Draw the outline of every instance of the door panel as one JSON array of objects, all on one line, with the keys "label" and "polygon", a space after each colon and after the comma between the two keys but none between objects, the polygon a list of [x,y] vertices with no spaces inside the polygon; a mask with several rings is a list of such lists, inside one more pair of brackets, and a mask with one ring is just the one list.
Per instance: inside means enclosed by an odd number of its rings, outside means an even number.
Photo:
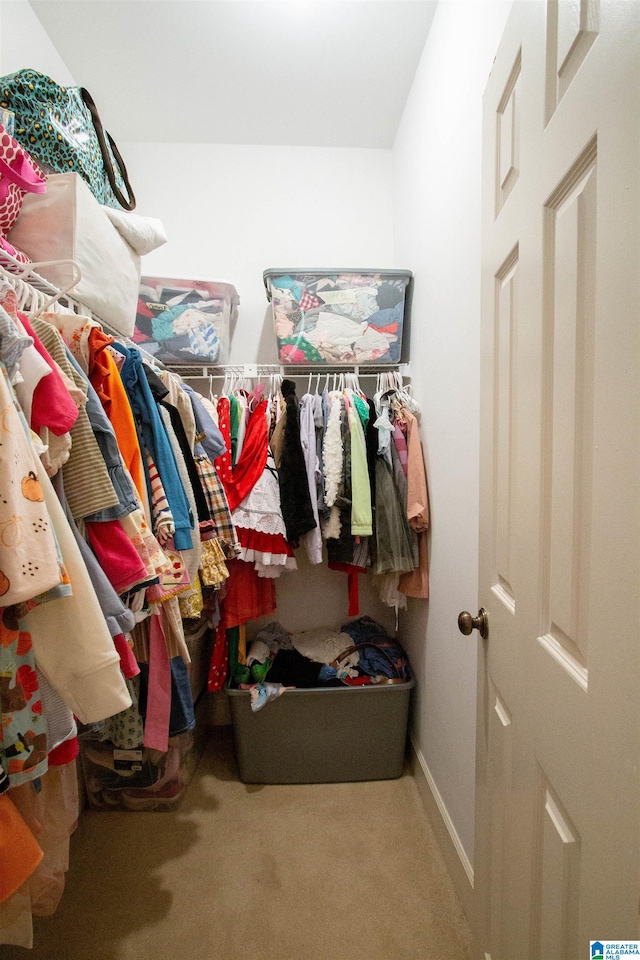
[{"label": "door panel", "polygon": [[516,395],[517,379],[514,374],[514,350],[517,332],[518,272],[518,250],[517,246],[497,272],[495,294],[495,316],[494,413],[495,459],[493,471],[494,481],[494,567],[492,592],[511,614],[515,613],[515,597],[512,583],[511,558],[514,549],[512,517],[513,505],[513,490],[517,452],[515,441]]},{"label": "door panel", "polygon": [[553,957],[569,958],[575,955],[577,939],[576,932],[579,902],[580,860],[580,836],[544,773],[540,767],[536,834],[534,844],[535,863],[537,882],[533,903],[532,920],[532,935],[533,955],[540,960]]},{"label": "door panel", "polygon": [[551,117],[562,97],[575,77],[598,34],[599,24],[599,0],[563,0],[563,2],[548,2],[547,9],[546,74],[547,78],[546,104],[547,108],[547,121]]},{"label": "door panel", "polygon": [[589,939],[637,937],[640,799],[639,768],[640,610],[640,523],[637,481],[640,474],[639,303],[640,4],[594,0],[525,0],[514,4],[484,97],[480,600],[489,613],[490,639],[479,643],[476,880],[479,906],[477,956],[494,960],[572,960],[587,955]]},{"label": "door panel", "polygon": [[597,144],[594,140],[561,182],[545,207],[544,293],[545,297],[543,382],[550,385],[543,398],[543,468],[545,472],[543,506],[547,513],[543,536],[543,630],[540,643],[585,691],[588,683],[588,624],[593,438],[593,413],[594,365],[597,168]]}]

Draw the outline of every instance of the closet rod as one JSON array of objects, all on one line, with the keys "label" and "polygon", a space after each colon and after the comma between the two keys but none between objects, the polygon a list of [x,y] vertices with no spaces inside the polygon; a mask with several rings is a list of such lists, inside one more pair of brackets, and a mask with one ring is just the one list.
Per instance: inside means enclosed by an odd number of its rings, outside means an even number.
[{"label": "closet rod", "polygon": [[411,363],[398,363],[396,364],[364,364],[360,365],[312,364],[296,366],[273,364],[232,364],[201,366],[195,364],[171,365],[169,369],[184,380],[215,379],[223,379],[230,374],[236,373],[250,379],[277,374],[283,377],[295,378],[309,376],[309,374],[343,374],[352,373],[359,377],[375,376],[384,372],[397,372],[407,378],[411,378]]}]

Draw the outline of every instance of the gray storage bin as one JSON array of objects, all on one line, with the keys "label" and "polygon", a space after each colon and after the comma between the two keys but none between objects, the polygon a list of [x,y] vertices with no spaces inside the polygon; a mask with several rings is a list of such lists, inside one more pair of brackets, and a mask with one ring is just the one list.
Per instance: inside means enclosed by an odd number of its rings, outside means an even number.
[{"label": "gray storage bin", "polygon": [[243,782],[271,784],[339,782],[398,778],[403,770],[410,693],[416,681],[412,674],[408,682],[358,687],[291,689],[255,713],[251,709],[249,691],[228,688],[240,777]]},{"label": "gray storage bin", "polygon": [[263,272],[263,279],[271,307],[280,363],[297,365],[318,364],[342,365],[395,364],[406,360],[411,271],[396,269],[365,269],[269,268]]}]

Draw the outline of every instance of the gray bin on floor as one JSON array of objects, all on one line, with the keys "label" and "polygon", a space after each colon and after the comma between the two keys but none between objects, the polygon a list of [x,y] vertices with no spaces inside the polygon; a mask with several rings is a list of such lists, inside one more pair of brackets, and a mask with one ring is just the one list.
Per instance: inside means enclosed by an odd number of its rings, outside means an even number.
[{"label": "gray bin on floor", "polygon": [[405,683],[356,687],[296,689],[290,690],[255,713],[250,709],[250,691],[228,688],[240,777],[243,782],[272,784],[340,782],[397,778],[402,774],[404,760],[410,693],[416,681],[413,676]]}]

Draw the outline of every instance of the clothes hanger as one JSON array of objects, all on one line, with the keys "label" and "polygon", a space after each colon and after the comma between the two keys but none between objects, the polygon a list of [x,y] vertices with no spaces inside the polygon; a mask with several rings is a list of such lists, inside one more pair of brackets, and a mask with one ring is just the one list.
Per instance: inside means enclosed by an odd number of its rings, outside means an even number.
[{"label": "clothes hanger", "polygon": [[34,262],[28,265],[24,271],[19,275],[19,278],[26,281],[30,275],[37,271],[37,268],[52,266],[71,266],[73,275],[71,281],[59,290],[43,304],[37,312],[31,314],[32,318],[36,318],[41,314],[46,312],[55,304],[59,302],[61,298],[66,296],[82,279],[82,271],[79,265],[76,261],[69,259],[64,260]]},{"label": "clothes hanger", "polygon": [[18,280],[14,288],[17,298],[17,305],[20,312],[27,312],[32,304],[39,301],[40,296],[37,291],[22,280]]},{"label": "clothes hanger", "polygon": [[397,396],[398,402],[413,414],[420,414],[420,407],[413,396],[411,384],[405,384],[402,375],[398,372],[396,375],[398,383],[398,387]]}]

